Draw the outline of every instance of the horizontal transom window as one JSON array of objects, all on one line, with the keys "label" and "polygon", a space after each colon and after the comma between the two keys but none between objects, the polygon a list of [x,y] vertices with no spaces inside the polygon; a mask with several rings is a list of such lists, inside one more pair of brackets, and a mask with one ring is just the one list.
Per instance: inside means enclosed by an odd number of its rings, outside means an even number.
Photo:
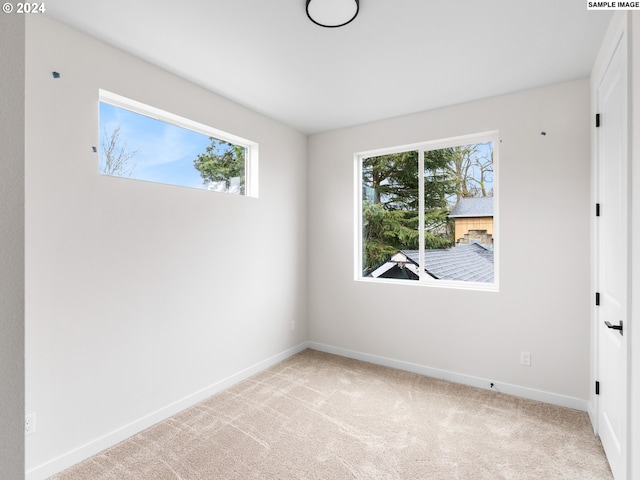
[{"label": "horizontal transom window", "polygon": [[258,158],[258,147],[256,143],[188,119],[100,89],[99,96],[99,122],[100,126],[99,173],[106,175],[241,195],[258,196],[257,166]]}]

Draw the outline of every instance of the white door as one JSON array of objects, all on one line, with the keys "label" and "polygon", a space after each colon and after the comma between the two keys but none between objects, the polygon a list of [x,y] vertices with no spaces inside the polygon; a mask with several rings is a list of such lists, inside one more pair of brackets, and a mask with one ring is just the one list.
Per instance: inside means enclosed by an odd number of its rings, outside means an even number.
[{"label": "white door", "polygon": [[600,305],[597,309],[598,373],[599,386],[598,409],[598,431],[613,473],[616,480],[626,479],[627,391],[627,337],[625,327],[627,320],[627,260],[628,236],[627,227],[628,179],[627,140],[627,59],[626,34],[622,34],[601,82],[597,87],[597,107],[600,117],[600,126],[596,129],[597,147],[597,190],[600,215],[597,220],[597,273],[596,282],[600,298]]}]

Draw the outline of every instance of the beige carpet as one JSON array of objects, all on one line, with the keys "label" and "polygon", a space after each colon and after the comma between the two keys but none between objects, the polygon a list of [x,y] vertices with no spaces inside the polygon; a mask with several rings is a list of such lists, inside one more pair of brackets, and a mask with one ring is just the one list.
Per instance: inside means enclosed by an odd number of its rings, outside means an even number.
[{"label": "beige carpet", "polygon": [[57,480],[188,479],[431,479],[435,480],[534,479],[612,479],[600,442],[595,436],[585,413],[351,360],[311,350],[307,350],[53,477]]}]

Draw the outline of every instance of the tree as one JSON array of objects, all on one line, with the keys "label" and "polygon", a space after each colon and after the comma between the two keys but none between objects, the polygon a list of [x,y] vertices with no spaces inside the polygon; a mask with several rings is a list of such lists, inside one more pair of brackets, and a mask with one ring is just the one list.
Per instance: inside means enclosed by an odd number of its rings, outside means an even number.
[{"label": "tree", "polygon": [[[405,249],[414,250],[419,248],[419,200],[418,151],[411,151],[368,158],[363,160],[363,223],[364,271],[368,270],[382,263],[399,250]],[[448,216],[449,212],[447,197],[455,193],[455,183],[446,168],[450,160],[447,149],[425,152],[424,200],[425,204],[425,248],[444,248],[450,246],[453,241]]]},{"label": "tree", "polygon": [[246,148],[229,142],[217,139],[213,137],[209,137],[211,144],[207,146],[205,152],[198,155],[194,162],[194,166],[199,172],[205,184],[210,184],[216,182],[223,182],[226,191],[231,190],[235,178],[239,185],[240,193],[244,195],[245,189],[245,170]]},{"label": "tree", "polygon": [[128,151],[127,146],[127,141],[120,142],[120,125],[109,133],[105,127],[103,127],[103,134],[101,140],[101,150],[100,173],[108,175],[123,177],[131,175],[136,166],[136,163],[131,163],[131,159],[141,151],[141,149],[137,149],[133,151]]},{"label": "tree", "polygon": [[449,149],[451,161],[447,167],[452,175],[456,178],[456,203],[463,197],[492,196],[492,190],[487,190],[487,183],[492,182],[493,166],[493,149],[490,149],[488,154],[482,152],[480,147],[487,145],[485,144],[470,144],[472,145],[457,146]]},{"label": "tree", "polygon": [[[419,205],[418,150],[366,158],[362,160],[363,236],[363,270],[366,272],[386,261],[399,250],[414,250],[419,248]],[[424,153],[424,249],[448,248],[454,244],[454,221],[448,217],[451,211],[462,197],[492,196],[493,152],[488,144],[472,144],[428,151]]]},{"label": "tree", "polygon": [[[487,156],[476,156],[475,161],[477,173],[471,180],[476,183],[479,190],[479,192],[475,188],[476,195],[473,196],[493,196],[493,148],[492,148]],[[487,191],[487,186],[490,182],[491,188]],[[481,195],[477,195],[478,192]]]}]

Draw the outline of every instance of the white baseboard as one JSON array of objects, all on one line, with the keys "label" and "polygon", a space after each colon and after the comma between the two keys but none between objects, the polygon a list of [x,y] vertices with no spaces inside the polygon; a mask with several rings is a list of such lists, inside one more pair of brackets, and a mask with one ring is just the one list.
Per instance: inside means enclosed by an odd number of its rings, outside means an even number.
[{"label": "white baseboard", "polygon": [[496,390],[502,393],[583,411],[588,411],[588,404],[587,400],[529,388],[479,377],[472,376],[412,363],[327,345],[315,342],[307,342],[308,347],[312,349],[345,357],[406,371],[426,376],[445,380],[460,384],[486,389],[490,389],[490,384],[494,383]]},{"label": "white baseboard", "polygon": [[155,424],[168,418],[268,368],[308,348],[308,344],[305,342],[255,364],[239,372],[221,380],[141,418],[104,435],[45,463],[26,471],[26,480],[43,480],[72,466],[79,462],[104,450]]},{"label": "white baseboard", "polygon": [[143,417],[47,462],[31,469],[26,472],[26,480],[44,480],[53,475],[128,438],[133,435],[190,407],[308,348],[345,357],[445,380],[465,385],[488,389],[491,382],[503,393],[584,411],[589,411],[587,400],[557,394],[515,385],[498,382],[484,378],[471,376],[412,363],[313,342],[305,342],[262,361]]}]

